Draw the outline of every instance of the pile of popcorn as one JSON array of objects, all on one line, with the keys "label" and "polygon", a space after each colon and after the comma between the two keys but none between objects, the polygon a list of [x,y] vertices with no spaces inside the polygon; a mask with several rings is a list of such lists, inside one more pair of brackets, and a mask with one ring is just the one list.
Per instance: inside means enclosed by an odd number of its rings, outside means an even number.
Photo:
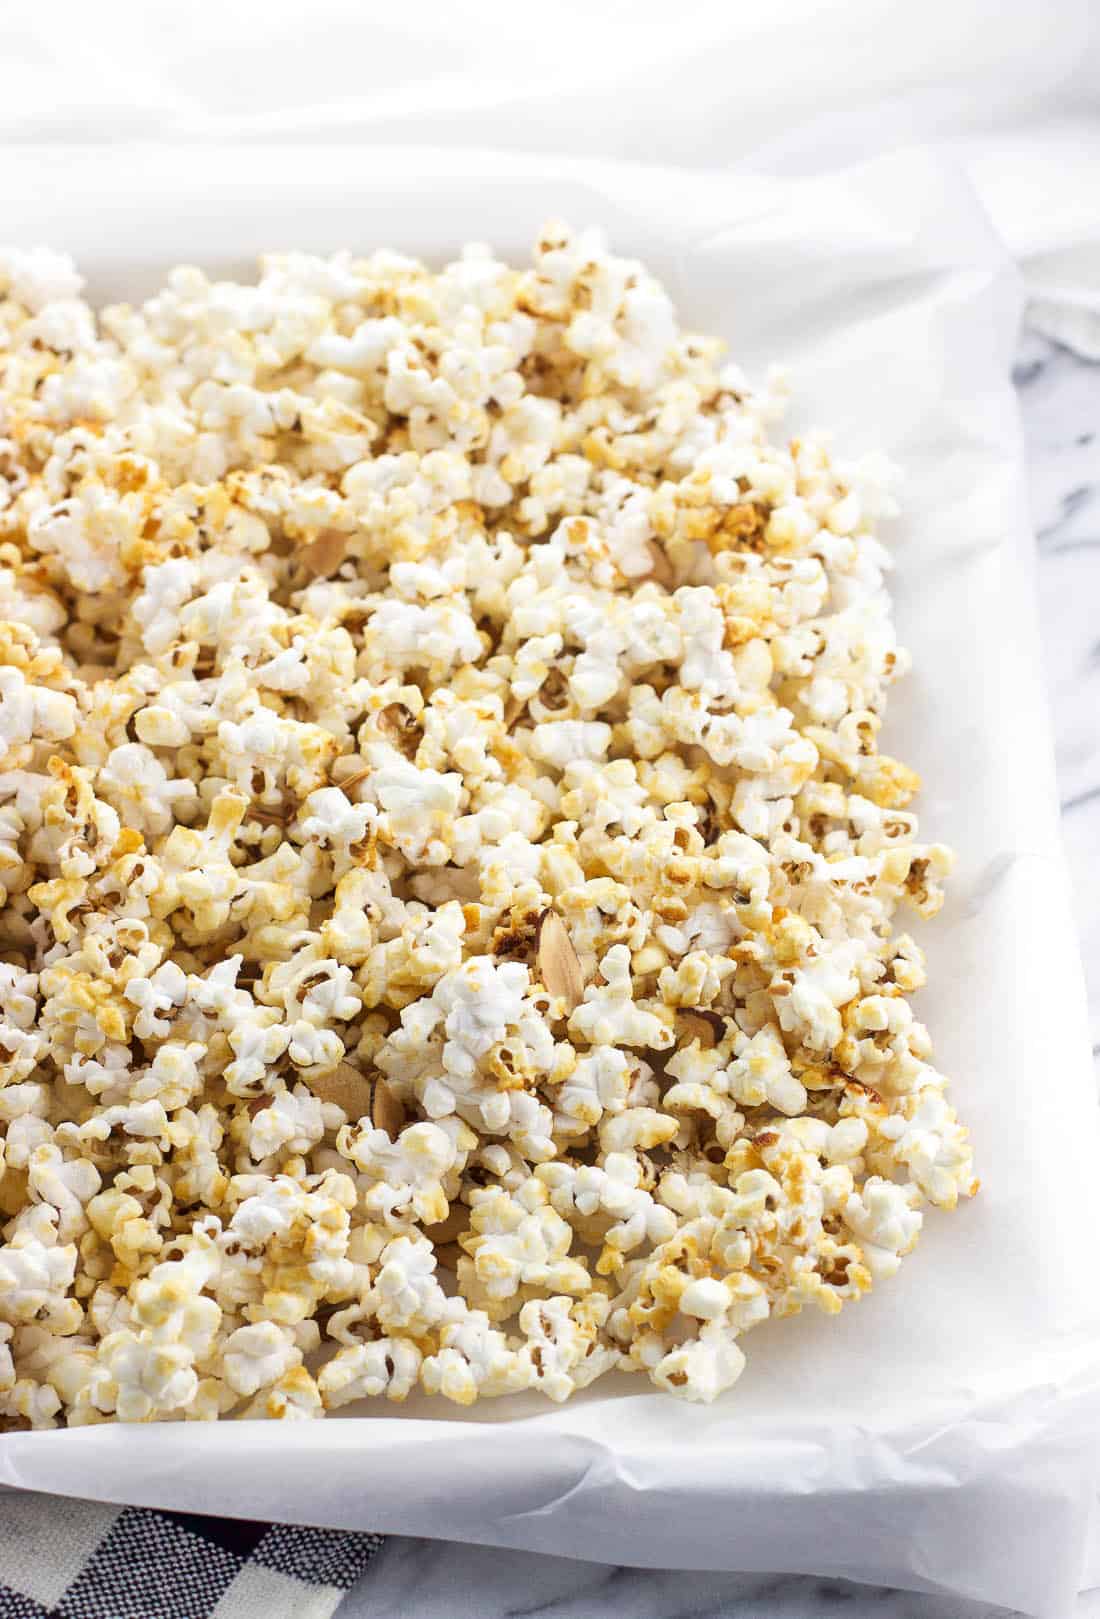
[{"label": "pile of popcorn", "polygon": [[918,839],[912,770],[877,749],[887,691],[908,664],[894,637],[876,523],[894,511],[884,463],[832,461],[824,438],[778,439],[782,382],[755,390],[714,339],[681,332],[668,297],[643,266],[555,223],[518,270],[473,245],[438,273],[396,253],[270,256],[250,286],[179,267],[145,304],[90,311],[70,261],[46,250],[0,253],[0,1414],[4,1427],[236,1416],[311,1418],[371,1395],[400,1401],[417,1389],[457,1402],[533,1389],[558,1402],[615,1367],[688,1399],[710,1401],[741,1374],[746,1330],[811,1304],[830,1314],[897,1270],[931,1204],[947,1209],[976,1189],[969,1149],[909,1000],[924,981],[923,956],[894,913],[935,914],[950,853]]}]

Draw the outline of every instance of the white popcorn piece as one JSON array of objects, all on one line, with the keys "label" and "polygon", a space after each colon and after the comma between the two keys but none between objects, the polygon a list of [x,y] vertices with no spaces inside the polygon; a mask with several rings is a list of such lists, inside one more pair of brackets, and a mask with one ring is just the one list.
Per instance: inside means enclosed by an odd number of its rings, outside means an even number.
[{"label": "white popcorn piece", "polygon": [[527,1341],[534,1373],[532,1386],[556,1402],[562,1402],[578,1389],[587,1386],[618,1363],[619,1353],[613,1346],[600,1342],[599,1334],[608,1314],[608,1300],[597,1292],[581,1302],[562,1296],[527,1302],[519,1312],[519,1326]]},{"label": "white popcorn piece", "polygon": [[267,1389],[262,1389],[242,1412],[242,1416],[249,1419],[261,1418],[288,1421],[317,1419],[325,1414],[320,1390],[316,1382],[303,1365],[296,1365],[286,1372]]},{"label": "white popcorn piece", "polygon": [[95,1365],[78,1396],[74,1414],[79,1422],[97,1414],[112,1415],[125,1422],[145,1422],[170,1414],[182,1415],[198,1393],[199,1380],[193,1368],[193,1357],[184,1343],[162,1343],[124,1331],[107,1335],[98,1345]]},{"label": "white popcorn piece", "polygon": [[344,1127],[337,1141],[338,1150],[362,1171],[363,1207],[372,1218],[387,1221],[410,1218],[430,1224],[443,1220],[448,1212],[444,1182],[477,1137],[460,1125],[458,1136],[433,1123],[419,1122],[406,1127],[393,1142],[384,1130]]},{"label": "white popcorn piece", "polygon": [[60,1150],[51,1143],[42,1143],[31,1150],[27,1160],[28,1190],[37,1203],[57,1209],[57,1238],[62,1244],[71,1241],[86,1229],[87,1223],[84,1207],[101,1186],[101,1177],[94,1164],[83,1160],[67,1161]]},{"label": "white popcorn piece", "polygon": [[914,1247],[921,1228],[923,1218],[909,1190],[872,1175],[864,1183],[859,1193],[853,1192],[843,1204],[844,1223],[858,1243],[869,1270],[876,1281],[897,1273],[901,1257]]},{"label": "white popcorn piece", "polygon": [[598,964],[604,983],[604,988],[590,987],[585,994],[585,1002],[574,1011],[570,1019],[570,1032],[594,1045],[664,1050],[673,1045],[671,1018],[635,1004],[629,951],[625,945],[615,944]]},{"label": "white popcorn piece", "polygon": [[626,1053],[608,1046],[599,1046],[580,1057],[557,1092],[555,1122],[558,1127],[581,1133],[598,1124],[605,1113],[618,1114],[625,1108],[633,1074]]},{"label": "white popcorn piece", "polygon": [[79,1321],[80,1311],[76,1300],[67,1296],[74,1279],[78,1257],[76,1245],[56,1243],[57,1213],[42,1205],[30,1205],[11,1239],[0,1246],[0,1318],[11,1324],[34,1321],[48,1325],[59,1333],[70,1332]]},{"label": "white popcorn piece", "polygon": [[692,1402],[710,1403],[737,1380],[746,1366],[746,1357],[734,1339],[716,1325],[703,1327],[697,1337],[666,1353],[653,1368],[652,1377],[657,1386]]},{"label": "white popcorn piece", "polygon": [[239,1327],[226,1339],[220,1355],[222,1375],[230,1388],[240,1396],[252,1396],[261,1388],[277,1383],[292,1367],[300,1364],[301,1352],[288,1336],[285,1330],[269,1320]]},{"label": "white popcorn piece", "polygon": [[[768,1024],[756,1032],[728,1068],[726,1078],[729,1092],[741,1106],[750,1107],[767,1104],[788,1115],[797,1116],[806,1105],[807,1094],[804,1086],[792,1072],[784,1045],[775,1026]],[[816,1050],[816,1044],[808,1042]]]},{"label": "white popcorn piece", "polygon": [[3,756],[12,754],[33,738],[51,742],[63,741],[73,736],[77,723],[77,709],[75,700],[70,694],[28,684],[21,670],[13,667],[0,667],[0,744],[3,748]]},{"label": "white popcorn piece", "polygon": [[536,1172],[540,1181],[548,1188],[552,1207],[574,1224],[588,1242],[604,1244],[596,1269],[602,1274],[611,1273],[621,1265],[623,1256],[644,1242],[659,1243],[672,1236],[677,1226],[672,1210],[656,1202],[650,1191],[641,1184],[643,1171],[639,1157],[632,1151],[606,1150],[601,1165],[570,1166],[560,1162],[540,1166]]},{"label": "white popcorn piece", "polygon": [[59,302],[75,299],[84,285],[70,257],[43,246],[27,249],[4,248],[0,253],[0,279],[3,283],[3,296],[12,298],[32,312],[37,312]]},{"label": "white popcorn piece", "polygon": [[370,1300],[379,1322],[387,1332],[403,1332],[413,1336],[420,1336],[445,1317],[447,1301],[435,1274],[436,1260],[432,1245],[425,1240],[401,1237],[389,1242],[379,1257],[379,1269],[375,1278]]},{"label": "white popcorn piece", "polygon": [[471,1233],[460,1241],[469,1258],[459,1261],[459,1276],[471,1296],[494,1317],[499,1314],[501,1304],[527,1288],[580,1295],[588,1291],[591,1281],[585,1264],[568,1255],[573,1236],[569,1225],[550,1204],[547,1192],[541,1182],[532,1177],[515,1196],[499,1188],[471,1193]]},{"label": "white popcorn piece", "polygon": [[428,1393],[439,1393],[460,1406],[472,1404],[480,1397],[493,1397],[521,1391],[531,1386],[536,1376],[529,1351],[512,1348],[505,1334],[492,1327],[486,1314],[478,1310],[467,1310],[441,1328],[439,1352],[425,1358],[420,1370],[421,1384]]},{"label": "white popcorn piece", "polygon": [[297,1085],[293,1092],[284,1090],[276,1093],[268,1105],[253,1115],[249,1136],[249,1152],[253,1159],[262,1160],[280,1151],[288,1151],[298,1154],[307,1153],[321,1140],[325,1132],[322,1104],[304,1085]]},{"label": "white popcorn piece", "polygon": [[320,1371],[318,1383],[326,1408],[333,1409],[360,1399],[384,1395],[392,1401],[403,1401],[416,1385],[422,1360],[420,1349],[406,1337],[383,1337],[369,1342],[343,1347]]}]

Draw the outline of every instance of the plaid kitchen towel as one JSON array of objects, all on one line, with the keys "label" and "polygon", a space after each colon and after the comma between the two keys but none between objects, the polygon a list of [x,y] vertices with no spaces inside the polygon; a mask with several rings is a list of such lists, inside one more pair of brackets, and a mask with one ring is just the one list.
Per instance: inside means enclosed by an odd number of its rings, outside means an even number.
[{"label": "plaid kitchen towel", "polygon": [[0,1492],[0,1619],[328,1619],[383,1543],[373,1534],[271,1524],[104,1504],[30,1492]]}]

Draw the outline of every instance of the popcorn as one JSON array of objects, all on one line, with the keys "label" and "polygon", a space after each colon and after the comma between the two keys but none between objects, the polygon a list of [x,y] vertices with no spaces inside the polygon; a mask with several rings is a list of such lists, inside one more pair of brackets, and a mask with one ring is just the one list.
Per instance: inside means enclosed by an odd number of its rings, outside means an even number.
[{"label": "popcorn", "polygon": [[710,1326],[703,1328],[698,1337],[663,1355],[650,1373],[657,1386],[691,1401],[709,1403],[738,1379],[746,1364],[745,1354],[732,1339],[718,1328]]},{"label": "popcorn", "polygon": [[422,1122],[407,1126],[393,1142],[384,1130],[346,1127],[338,1135],[337,1148],[362,1171],[363,1207],[372,1219],[393,1220],[408,1217],[431,1225],[445,1219],[448,1206],[443,1184],[460,1159],[459,1140],[469,1149],[478,1138],[462,1125],[455,1135],[432,1123]]},{"label": "popcorn", "polygon": [[72,1331],[79,1322],[81,1312],[76,1300],[66,1296],[74,1280],[78,1255],[76,1245],[57,1243],[57,1215],[55,1210],[40,1204],[29,1205],[22,1216],[17,1217],[15,1233],[0,1248],[0,1319],[12,1324],[34,1321],[47,1325],[61,1336]]},{"label": "popcorn", "polygon": [[[261,1390],[240,1415],[247,1418],[264,1418],[274,1420],[310,1420],[324,1415],[321,1395],[318,1385],[303,1365],[296,1365],[289,1370],[266,1390]],[[216,1416],[221,1413],[214,1409],[209,1415]]]},{"label": "popcorn", "polygon": [[27,1191],[38,1204],[51,1206],[57,1210],[57,1238],[62,1243],[71,1241],[86,1229],[85,1205],[101,1185],[101,1178],[93,1163],[81,1160],[67,1161],[58,1147],[50,1143],[42,1143],[31,1151],[27,1160]]},{"label": "popcorn", "polygon": [[288,1336],[285,1328],[281,1328],[273,1322],[267,1321],[239,1327],[225,1341],[221,1356],[222,1374],[229,1387],[238,1395],[251,1396],[259,1389],[278,1382],[290,1369],[300,1363],[301,1351]]},{"label": "popcorn", "polygon": [[352,804],[344,793],[335,788],[323,788],[310,794],[304,805],[306,815],[300,819],[303,840],[326,844],[331,848],[342,848],[350,853],[353,846],[365,840],[368,828],[374,819],[371,806]]},{"label": "popcorn", "polygon": [[183,1344],[159,1343],[127,1331],[109,1334],[98,1344],[95,1364],[77,1397],[71,1419],[78,1423],[95,1420],[98,1415],[115,1415],[119,1421],[142,1422],[173,1414],[181,1416],[198,1392],[199,1383],[188,1348]]},{"label": "popcorn", "polygon": [[598,1124],[605,1113],[618,1114],[625,1108],[633,1073],[626,1052],[607,1046],[599,1046],[579,1057],[568,1076],[556,1092],[555,1126],[563,1133],[586,1134],[591,1127]]},{"label": "popcorn", "polygon": [[[797,1116],[806,1105],[807,1095],[805,1087],[793,1073],[780,1033],[774,1024],[766,1024],[742,1045],[742,1049],[727,1070],[726,1081],[730,1095],[743,1107],[753,1107],[767,1104],[790,1116]],[[783,1019],[785,1009],[781,1001],[779,1015]],[[812,1047],[814,1043],[807,1038],[806,1044]]]},{"label": "popcorn", "polygon": [[293,1092],[284,1090],[275,1094],[269,1105],[259,1110],[253,1117],[249,1134],[249,1153],[253,1159],[263,1160],[278,1152],[287,1150],[297,1154],[309,1152],[325,1135],[325,1127],[321,1103],[304,1085],[297,1085]]},{"label": "popcorn", "polygon": [[20,745],[29,743],[32,738],[50,742],[63,741],[73,736],[77,722],[77,704],[70,694],[28,684],[20,668],[0,667],[0,745],[3,749],[2,757],[17,753]]},{"label": "popcorn", "polygon": [[499,1317],[502,1304],[528,1288],[582,1294],[588,1291],[590,1280],[586,1265],[567,1254],[573,1237],[570,1227],[551,1206],[543,1184],[532,1177],[515,1197],[502,1189],[487,1189],[471,1193],[471,1233],[461,1239],[461,1245],[471,1258],[459,1260],[458,1275],[468,1297],[475,1298],[491,1317]]},{"label": "popcorn", "polygon": [[0,278],[5,284],[4,297],[13,299],[33,313],[60,302],[76,299],[83,285],[83,280],[68,256],[41,246],[30,249],[5,248],[0,253]]},{"label": "popcorn", "polygon": [[563,1163],[542,1164],[536,1171],[539,1181],[548,1188],[553,1209],[565,1216],[587,1243],[604,1245],[596,1269],[602,1275],[619,1269],[624,1256],[644,1242],[656,1245],[672,1236],[677,1226],[672,1210],[658,1204],[642,1183],[644,1169],[636,1153],[622,1150],[605,1151],[603,1165],[573,1167]]},{"label": "popcorn", "polygon": [[919,838],[913,771],[878,748],[890,688],[909,665],[894,636],[878,523],[895,511],[885,462],[835,462],[823,438],[778,441],[783,383],[756,392],[714,339],[682,334],[668,296],[641,265],[554,223],[519,270],[474,245],[437,273],[395,253],[270,256],[251,287],[178,268],[146,303],[92,312],[70,261],[43,248],[0,252],[0,896],[6,923],[0,1002],[0,1425],[220,1419],[309,1420],[363,1399],[437,1393],[458,1404],[530,1390],[558,1402],[620,1367],[683,1399],[714,1401],[741,1375],[745,1333],[812,1303],[829,1315],[899,1269],[931,1205],[947,1209],[977,1190],[969,1148],[908,997],[924,983],[923,955],[894,921],[901,906],[929,918],[941,907],[951,852]]},{"label": "popcorn", "polygon": [[318,1386],[327,1409],[334,1409],[360,1399],[382,1395],[394,1401],[403,1401],[416,1385],[422,1359],[420,1349],[406,1337],[383,1337],[365,1344],[343,1347],[322,1369],[318,1378]]},{"label": "popcorn", "polygon": [[472,1404],[480,1397],[491,1397],[525,1390],[535,1379],[535,1371],[529,1351],[512,1347],[506,1335],[490,1326],[489,1317],[482,1311],[470,1309],[442,1327],[438,1352],[425,1358],[420,1371],[422,1387],[429,1393],[439,1393],[460,1406]]},{"label": "popcorn", "polygon": [[426,1239],[401,1237],[388,1243],[379,1257],[380,1264],[369,1301],[380,1324],[387,1332],[400,1331],[414,1337],[422,1336],[446,1316],[447,1300],[435,1275],[436,1259],[431,1245]]},{"label": "popcorn", "polygon": [[594,1292],[587,1300],[579,1301],[562,1296],[528,1302],[519,1313],[519,1326],[527,1340],[534,1372],[533,1387],[559,1404],[578,1389],[586,1386],[618,1363],[618,1352],[611,1346],[600,1342],[599,1334],[608,1314],[608,1299]]},{"label": "popcorn", "polygon": [[590,987],[585,993],[585,1003],[573,1012],[569,1026],[572,1034],[596,1046],[625,1046],[656,1050],[666,1049],[674,1043],[670,1018],[664,1008],[659,1012],[635,1004],[630,953],[625,945],[615,944],[598,964],[604,987]]}]

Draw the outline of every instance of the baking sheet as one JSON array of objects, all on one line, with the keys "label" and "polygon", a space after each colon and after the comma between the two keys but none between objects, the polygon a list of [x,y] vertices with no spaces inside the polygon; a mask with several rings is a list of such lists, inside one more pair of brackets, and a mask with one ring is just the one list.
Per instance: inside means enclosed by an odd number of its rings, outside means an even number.
[{"label": "baking sheet", "polygon": [[794,373],[793,429],[828,424],[845,454],[881,447],[906,469],[905,517],[892,526],[898,618],[916,670],[896,693],[883,742],[923,772],[922,827],[959,851],[945,913],[926,933],[932,984],[918,1003],[975,1144],[983,1193],[952,1217],[930,1213],[919,1248],[895,1279],[833,1322],[814,1314],[754,1331],[743,1380],[710,1410],[681,1406],[628,1379],[559,1408],[496,1401],[462,1414],[426,1404],[309,1424],[170,1425],[6,1435],[0,1442],[0,1483],[135,1503],[456,1538],[639,1565],[810,1571],[961,1595],[1054,1616],[1068,1601],[1080,1577],[1100,1432],[1100,1308],[1095,1281],[1097,1119],[1090,1074],[1082,981],[1059,846],[1051,744],[1039,680],[1021,447],[1009,373],[1020,309],[1020,284],[964,179],[945,159],[914,152],[816,179],[733,177],[457,150],[205,149],[25,152],[7,165],[5,236],[21,242],[47,241],[75,252],[97,298],[142,295],[166,266],[186,259],[236,273],[262,248],[394,245],[438,258],[473,237],[520,256],[547,215],[605,224],[617,249],[641,253],[665,277],[689,324],[723,331],[750,373],[782,360]]}]

